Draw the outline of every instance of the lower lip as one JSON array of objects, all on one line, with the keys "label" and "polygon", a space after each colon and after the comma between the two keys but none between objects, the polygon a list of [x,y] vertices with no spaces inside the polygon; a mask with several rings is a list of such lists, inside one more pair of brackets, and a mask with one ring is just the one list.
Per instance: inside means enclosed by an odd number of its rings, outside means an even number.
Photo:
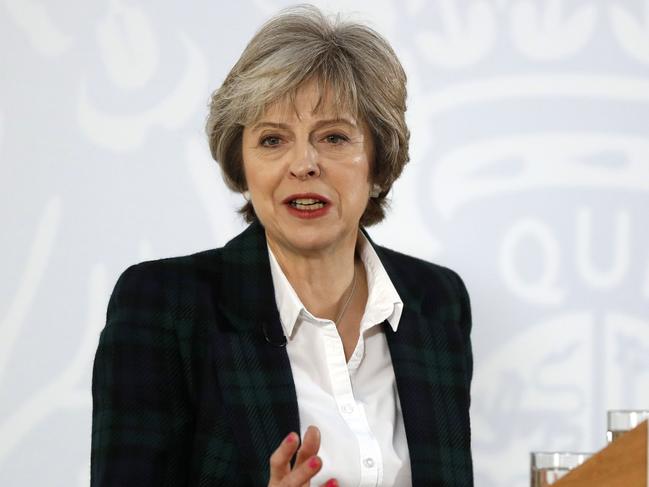
[{"label": "lower lip", "polygon": [[313,210],[303,210],[296,208],[289,204],[286,205],[289,212],[292,215],[302,219],[312,219],[321,217],[325,215],[329,210],[330,205],[326,204],[321,208]]}]

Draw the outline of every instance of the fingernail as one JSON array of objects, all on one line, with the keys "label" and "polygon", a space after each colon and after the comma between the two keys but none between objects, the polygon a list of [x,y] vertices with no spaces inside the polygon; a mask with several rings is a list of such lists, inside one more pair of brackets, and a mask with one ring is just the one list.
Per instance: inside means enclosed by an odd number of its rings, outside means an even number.
[{"label": "fingernail", "polygon": [[295,442],[295,437],[294,433],[289,433],[285,439],[284,441],[289,444],[291,444]]},{"label": "fingernail", "polygon": [[312,457],[309,461],[308,465],[309,465],[310,468],[314,469],[318,467],[319,467],[320,463],[318,458],[316,457]]},{"label": "fingernail", "polygon": [[325,487],[338,487],[339,484],[338,483],[336,479],[331,479],[326,482]]}]

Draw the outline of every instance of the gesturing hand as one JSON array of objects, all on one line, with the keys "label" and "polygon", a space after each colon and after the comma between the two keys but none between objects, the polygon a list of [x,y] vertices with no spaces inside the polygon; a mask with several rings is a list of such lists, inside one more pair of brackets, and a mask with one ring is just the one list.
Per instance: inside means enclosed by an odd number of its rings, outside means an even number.
[{"label": "gesturing hand", "polygon": [[[273,453],[270,458],[270,474],[269,487],[301,487],[310,485],[310,481],[320,470],[322,466],[322,461],[317,455],[320,445],[320,433],[318,428],[314,426],[309,426],[306,431],[301,446],[299,444],[299,436],[294,432],[290,433]],[[322,487],[338,487],[338,482],[334,479],[329,479]],[[291,470],[290,461],[298,448],[296,460],[293,470]]]}]

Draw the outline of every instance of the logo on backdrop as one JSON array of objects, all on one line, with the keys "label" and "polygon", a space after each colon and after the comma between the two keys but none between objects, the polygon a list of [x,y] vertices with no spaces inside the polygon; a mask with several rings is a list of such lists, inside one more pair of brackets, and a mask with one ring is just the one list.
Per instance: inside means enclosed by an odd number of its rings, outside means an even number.
[{"label": "logo on backdrop", "polygon": [[[422,217],[436,236],[440,227],[450,228],[446,254],[463,263],[463,275],[472,281],[476,359],[472,414],[474,456],[478,486],[527,485],[528,451],[597,449],[605,446],[605,409],[649,407],[649,394],[644,386],[649,378],[649,242],[644,226],[649,189],[649,4],[616,4],[514,1],[438,2],[429,11],[421,1],[414,7],[438,20],[415,36],[415,51],[426,64],[416,71],[434,70],[431,87],[415,84],[413,118],[428,128],[424,140],[413,140],[414,164],[420,172],[418,194],[437,215]],[[602,64],[602,52],[616,61]]]}]

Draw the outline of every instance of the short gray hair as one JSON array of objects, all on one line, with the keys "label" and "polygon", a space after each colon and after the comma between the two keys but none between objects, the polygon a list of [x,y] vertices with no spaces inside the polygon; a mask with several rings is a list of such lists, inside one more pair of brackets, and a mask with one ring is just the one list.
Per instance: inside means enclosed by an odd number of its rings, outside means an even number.
[{"label": "short gray hair", "polygon": [[[362,24],[340,20],[340,16],[330,19],[312,5],[299,5],[285,10],[265,23],[251,40],[221,86],[212,94],[206,126],[212,156],[220,164],[226,184],[235,191],[242,192],[247,189],[241,150],[243,128],[259,119],[269,105],[283,99],[294,101],[297,90],[307,81],[316,80],[322,97],[325,90],[332,95],[334,109],[340,111],[348,110],[368,125],[374,141],[374,159],[371,169],[371,181],[381,188],[380,194],[370,199],[360,222],[364,227],[381,221],[385,217],[386,195],[408,161],[409,131],[405,121],[406,101],[406,75],[396,55],[386,40],[374,30]],[[248,222],[257,218],[249,201],[241,210]]]}]

